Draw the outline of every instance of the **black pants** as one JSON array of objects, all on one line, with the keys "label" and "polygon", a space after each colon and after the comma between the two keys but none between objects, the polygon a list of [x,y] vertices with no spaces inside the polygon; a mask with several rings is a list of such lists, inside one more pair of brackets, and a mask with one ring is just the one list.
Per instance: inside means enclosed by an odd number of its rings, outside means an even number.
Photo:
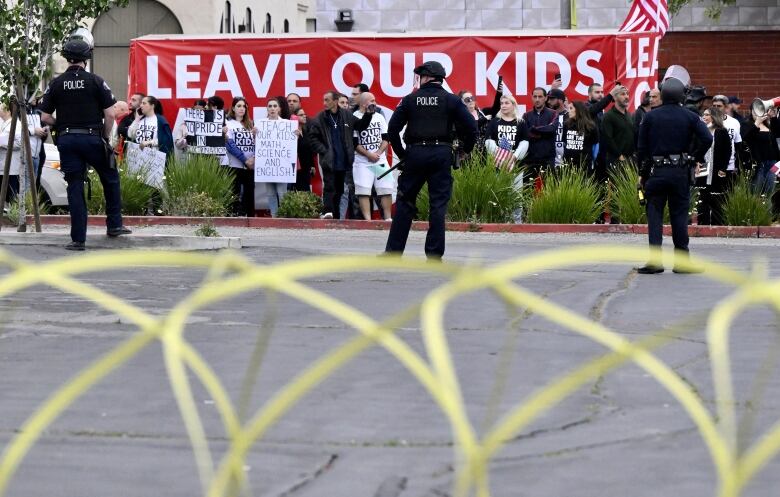
[{"label": "black pants", "polygon": [[65,134],[59,137],[57,146],[60,153],[60,162],[67,184],[67,191],[71,223],[71,239],[76,242],[85,242],[87,227],[87,210],[84,194],[84,180],[87,170],[87,164],[91,165],[97,173],[103,186],[106,205],[106,223],[108,229],[122,227],[120,187],[118,171],[110,167],[101,138],[95,135]]},{"label": "black pants", "polygon": [[231,173],[233,177],[233,192],[235,200],[231,209],[234,215],[253,217],[255,212],[254,171],[249,169],[241,169],[227,166],[222,167],[229,167]]},{"label": "black pants", "polygon": [[404,251],[413,219],[417,213],[416,200],[421,189],[427,182],[429,195],[429,227],[425,244],[425,252],[428,257],[439,258],[443,256],[445,249],[445,221],[448,203],[451,197],[453,179],[451,174],[452,152],[450,146],[410,146],[407,154],[405,168],[399,177],[396,201],[396,208],[386,246],[386,251],[400,253]]},{"label": "black pants", "polygon": [[663,216],[664,207],[668,202],[674,247],[679,250],[688,252],[688,212],[690,200],[689,174],[687,168],[656,168],[653,174],[645,183],[645,193],[647,200],[648,236],[650,246],[661,246],[662,242]]},{"label": "black pants", "polygon": [[[19,179],[19,175],[9,175],[8,183],[8,187],[5,200],[7,208],[16,198],[18,194],[20,185]],[[2,175],[0,175],[0,180],[2,180]]]},{"label": "black pants", "polygon": [[340,218],[339,206],[341,198],[344,192],[345,181],[351,181],[351,171],[334,171],[330,169],[323,171],[323,198],[324,212],[331,212],[335,220]]},{"label": "black pants", "polygon": [[714,173],[711,185],[701,185],[699,192],[699,196],[700,200],[697,208],[698,220],[698,225],[716,225],[721,226],[725,223],[723,215],[723,203],[725,199],[725,195],[728,190],[729,181],[728,177],[720,178]]}]

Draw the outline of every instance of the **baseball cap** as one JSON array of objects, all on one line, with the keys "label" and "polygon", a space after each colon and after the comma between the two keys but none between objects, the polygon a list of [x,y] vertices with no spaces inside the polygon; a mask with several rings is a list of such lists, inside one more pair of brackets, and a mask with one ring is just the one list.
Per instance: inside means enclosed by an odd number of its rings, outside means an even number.
[{"label": "baseball cap", "polygon": [[566,96],[564,92],[562,90],[555,88],[556,89],[551,89],[548,94],[548,98],[553,98],[562,100],[566,100]]},{"label": "baseball cap", "polygon": [[728,99],[728,103],[731,104],[741,104],[744,102],[736,96],[729,96]]}]

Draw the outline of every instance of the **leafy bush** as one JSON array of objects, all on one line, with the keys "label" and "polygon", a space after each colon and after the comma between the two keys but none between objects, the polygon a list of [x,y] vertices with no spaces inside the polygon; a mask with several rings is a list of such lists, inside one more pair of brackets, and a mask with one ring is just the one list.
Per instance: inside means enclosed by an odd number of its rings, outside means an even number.
[{"label": "leafy bush", "polygon": [[217,157],[197,154],[190,154],[183,159],[169,163],[166,169],[164,186],[161,192],[162,198],[162,212],[167,215],[190,216],[202,216],[207,217],[227,215],[234,198],[232,187],[233,176],[229,168],[218,166]]},{"label": "leafy bush", "polygon": [[212,221],[209,219],[198,227],[195,231],[195,236],[204,237],[219,237],[219,233]]},{"label": "leafy bush", "polygon": [[284,218],[318,218],[322,208],[322,202],[320,198],[311,192],[301,191],[289,191],[283,198],[279,206],[277,213],[277,217]]},{"label": "leafy bush", "polygon": [[645,207],[639,204],[637,188],[637,184],[639,176],[637,169],[631,165],[626,164],[627,167],[615,168],[610,171],[610,182],[607,195],[609,200],[610,212],[612,216],[618,219],[621,223],[632,224],[646,224],[647,220]]},{"label": "leafy bush", "polygon": [[723,216],[725,224],[731,226],[767,226],[771,224],[772,220],[771,203],[770,199],[757,194],[752,191],[749,175],[743,174],[735,181],[731,190],[726,193],[723,208]]},{"label": "leafy bush", "polygon": [[[19,225],[19,220],[20,208],[19,201],[19,196],[17,196],[15,200],[8,205],[7,218],[12,225]],[[32,196],[29,191],[25,196],[25,211],[26,215],[33,215],[33,207]],[[43,215],[49,213],[49,207],[42,200],[42,192],[38,191],[39,214]]]},{"label": "leafy bush", "polygon": [[588,224],[594,222],[602,211],[599,187],[583,168],[568,165],[564,165],[545,175],[543,189],[531,199],[528,211],[528,220],[532,223],[563,223]]},{"label": "leafy bush", "polygon": [[[144,173],[132,174],[128,171],[124,163],[119,163],[120,191],[122,206],[122,214],[127,215],[145,215],[150,206],[152,197],[156,194],[156,189],[144,183]],[[90,167],[88,175],[91,182],[92,195],[87,197],[87,209],[90,214],[105,214],[104,190],[98,174]]]},{"label": "leafy bush", "polygon": [[[492,163],[492,159],[480,154],[473,154],[462,163],[460,169],[453,170],[453,187],[452,198],[448,207],[448,220],[455,221],[481,223],[505,223],[513,221],[513,214],[523,206],[523,196],[521,191],[513,185],[519,172],[517,169],[511,172],[496,170]],[[423,187],[417,200],[418,220],[428,220],[429,200],[427,188]]]}]

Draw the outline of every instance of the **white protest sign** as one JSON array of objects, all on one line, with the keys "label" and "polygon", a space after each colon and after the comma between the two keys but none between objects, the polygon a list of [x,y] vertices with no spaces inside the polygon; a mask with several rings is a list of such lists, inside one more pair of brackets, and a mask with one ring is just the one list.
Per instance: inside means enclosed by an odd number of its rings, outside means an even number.
[{"label": "white protest sign", "polygon": [[274,120],[260,120],[255,122],[257,133],[255,139],[255,182],[266,183],[295,183],[296,179],[297,147],[297,136],[295,132],[298,128],[298,121],[278,119]]},{"label": "white protest sign", "polygon": [[131,142],[126,142],[125,147],[125,157],[129,174],[137,174],[142,175],[145,183],[153,187],[158,189],[162,188],[166,161],[166,154],[150,147],[141,148],[138,144]]},{"label": "white protest sign", "polygon": [[180,108],[174,129],[178,129],[183,122],[187,128],[188,153],[205,154],[224,156],[226,151],[223,129],[225,124],[224,111],[220,110],[206,110],[187,108]]}]

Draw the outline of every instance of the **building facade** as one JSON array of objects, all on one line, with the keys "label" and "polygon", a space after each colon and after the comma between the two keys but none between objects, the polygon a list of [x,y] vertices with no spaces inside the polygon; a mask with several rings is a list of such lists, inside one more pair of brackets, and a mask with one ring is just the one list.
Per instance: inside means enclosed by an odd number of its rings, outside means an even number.
[{"label": "building facade", "polygon": [[149,34],[189,34],[194,35],[228,33],[232,34],[241,33],[302,33],[316,29],[315,0],[274,1],[266,0],[175,0],[130,0],[127,7],[112,9],[88,23],[95,39],[95,47],[92,69],[107,80],[117,96],[126,95],[130,40]]}]

